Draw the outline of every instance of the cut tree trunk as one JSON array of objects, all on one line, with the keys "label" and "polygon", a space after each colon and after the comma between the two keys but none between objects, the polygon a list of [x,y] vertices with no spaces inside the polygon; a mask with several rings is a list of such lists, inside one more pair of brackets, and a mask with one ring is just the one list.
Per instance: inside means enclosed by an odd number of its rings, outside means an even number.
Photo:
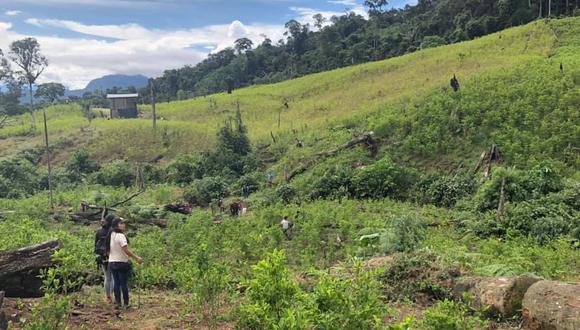
[{"label": "cut tree trunk", "polygon": [[41,270],[51,267],[53,263],[51,259],[52,254],[63,247],[60,241],[55,240],[16,250],[6,251],[0,251],[0,290],[4,290],[7,297],[18,297],[22,298],[39,297],[43,295],[41,288],[42,282],[38,277]]},{"label": "cut tree trunk", "polygon": [[553,281],[540,281],[531,286],[524,295],[522,306],[523,329],[536,330],[575,330],[580,329],[580,284],[576,283],[568,283]]}]

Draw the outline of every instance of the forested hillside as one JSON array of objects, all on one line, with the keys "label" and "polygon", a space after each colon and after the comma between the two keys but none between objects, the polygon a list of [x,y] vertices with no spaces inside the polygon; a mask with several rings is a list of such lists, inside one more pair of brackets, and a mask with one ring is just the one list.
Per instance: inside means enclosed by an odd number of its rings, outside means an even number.
[{"label": "forested hillside", "polygon": [[[273,84],[255,86],[191,99],[157,104],[157,128],[153,129],[150,106],[142,106],[140,119],[106,120],[71,103],[47,108],[52,164],[53,207],[49,206],[48,178],[41,129],[30,130],[29,115],[13,116],[0,131],[0,234],[11,239],[0,240],[0,250],[8,250],[59,238],[65,245],[51,257],[55,265],[43,274],[44,299],[7,299],[7,316],[15,329],[115,328],[210,329],[353,329],[422,330],[531,329],[538,324],[549,330],[553,322],[574,329],[580,323],[565,316],[579,311],[574,303],[580,277],[579,149],[580,131],[580,17],[539,20],[472,40],[417,51],[389,59],[322,72]],[[104,207],[128,219],[130,247],[146,261],[133,267],[132,294],[139,307],[115,312],[104,300],[99,276],[92,284],[94,236]],[[293,225],[284,230],[282,219],[289,219]]]},{"label": "forested hillside", "polygon": [[439,1],[419,0],[416,5],[409,5],[404,8],[387,10],[388,1],[380,0],[364,1],[369,14],[368,19],[352,12],[342,16],[332,17],[329,22],[321,15],[315,15],[313,25],[290,21],[286,25],[286,39],[278,40],[266,39],[258,45],[254,45],[251,40],[245,38],[236,41],[235,47],[222,50],[212,54],[198,65],[169,70],[155,80],[158,98],[163,101],[183,99],[225,91],[255,84],[273,83],[314,73],[393,57],[423,49],[469,40],[510,27],[527,23],[537,18],[573,15],[578,9],[578,4],[567,0],[548,1],[536,0],[445,0]]}]

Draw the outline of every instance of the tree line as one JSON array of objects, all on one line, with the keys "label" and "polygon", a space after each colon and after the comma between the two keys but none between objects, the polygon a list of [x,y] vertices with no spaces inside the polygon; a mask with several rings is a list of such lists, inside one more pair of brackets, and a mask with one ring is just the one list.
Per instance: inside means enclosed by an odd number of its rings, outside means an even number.
[{"label": "tree line", "polygon": [[[372,61],[380,60],[423,49],[472,39],[510,27],[527,23],[538,18],[578,15],[578,0],[419,0],[417,4],[398,9],[387,9],[389,2],[385,0],[366,0],[364,4],[368,11],[368,19],[353,12],[327,19],[319,13],[313,17],[313,24],[302,24],[294,19],[286,23],[285,38],[275,42],[267,37],[257,46],[247,38],[238,39],[233,46],[209,55],[205,60],[194,66],[187,66],[177,69],[166,70],[161,77],[154,79],[157,100],[164,101],[183,99],[220,92],[230,92],[234,89],[255,84],[273,83],[309,74]],[[141,94],[149,92],[143,88]]]}]

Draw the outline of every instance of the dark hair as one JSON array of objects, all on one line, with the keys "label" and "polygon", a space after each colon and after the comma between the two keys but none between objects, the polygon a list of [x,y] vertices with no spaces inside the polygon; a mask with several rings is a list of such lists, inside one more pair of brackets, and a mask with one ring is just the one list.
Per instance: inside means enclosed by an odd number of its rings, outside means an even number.
[{"label": "dark hair", "polygon": [[[117,216],[113,216],[108,234],[107,236],[106,245],[107,255],[110,251],[110,249],[111,237],[113,232],[120,233],[120,231],[118,227],[124,220],[123,218]],[[127,243],[129,242],[127,238]]]},{"label": "dark hair", "polygon": [[108,214],[104,219],[104,224],[101,226],[104,228],[107,230],[108,230],[111,228],[113,221],[116,217],[116,216],[112,214]]}]

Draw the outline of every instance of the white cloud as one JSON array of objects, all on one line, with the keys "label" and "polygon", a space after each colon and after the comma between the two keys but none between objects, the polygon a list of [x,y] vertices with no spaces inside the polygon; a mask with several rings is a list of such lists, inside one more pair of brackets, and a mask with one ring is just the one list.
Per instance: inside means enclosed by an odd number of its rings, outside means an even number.
[{"label": "white cloud", "polygon": [[308,23],[312,25],[314,21],[313,16],[317,14],[321,14],[325,18],[328,20],[326,24],[330,24],[328,21],[333,16],[339,16],[343,15],[347,12],[353,12],[364,17],[369,17],[363,5],[358,4],[356,0],[330,0],[329,3],[340,5],[345,5],[345,11],[325,11],[319,10],[315,8],[305,7],[290,7],[290,10],[296,13],[298,17],[297,18],[298,21],[304,24]]},{"label": "white cloud", "polygon": [[[160,75],[164,70],[189,65],[194,65],[205,58],[210,48],[214,52],[230,47],[237,38],[246,37],[259,44],[263,39],[262,33],[275,40],[282,37],[284,30],[282,26],[258,24],[245,25],[239,21],[235,21],[230,24],[214,25],[199,28],[169,31],[165,30],[149,29],[136,24],[110,25],[88,25],[73,21],[30,18],[26,22],[41,28],[49,27],[63,29],[85,35],[74,38],[65,38],[54,36],[36,36],[41,46],[41,50],[49,60],[49,66],[38,82],[56,81],[64,84],[71,88],[82,88],[91,80],[107,74],[144,74],[150,76]],[[12,41],[27,37],[13,30],[10,23],[0,21],[0,48],[5,50]]]},{"label": "white cloud", "polygon": [[3,13],[6,15],[9,16],[17,16],[21,14],[22,12],[18,10],[9,10]]}]

